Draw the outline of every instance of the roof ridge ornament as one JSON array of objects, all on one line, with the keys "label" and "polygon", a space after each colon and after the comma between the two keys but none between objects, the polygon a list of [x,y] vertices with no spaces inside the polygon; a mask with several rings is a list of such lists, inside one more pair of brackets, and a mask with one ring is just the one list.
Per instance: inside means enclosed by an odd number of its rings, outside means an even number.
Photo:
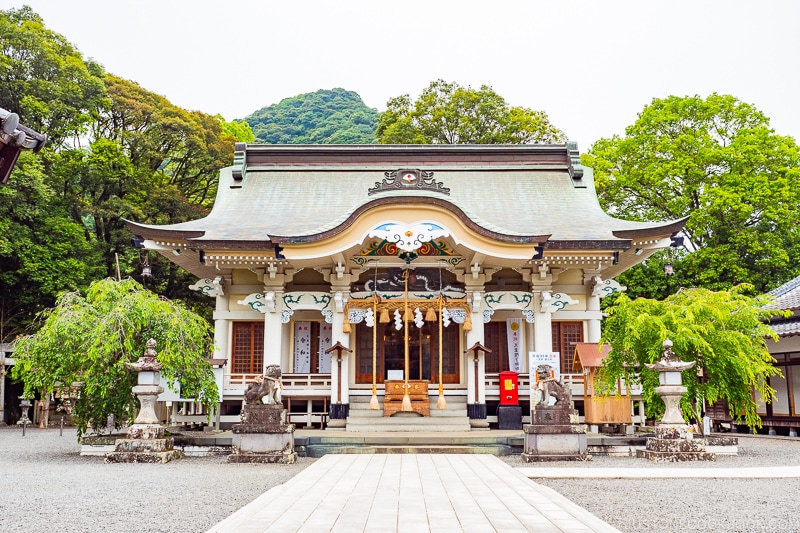
[{"label": "roof ridge ornament", "polygon": [[381,182],[375,182],[375,186],[367,190],[370,196],[383,191],[412,190],[428,190],[446,195],[450,195],[450,189],[443,186],[443,182],[438,182],[433,179],[433,172],[416,169],[399,169],[394,171],[388,171],[384,173],[385,177]]}]

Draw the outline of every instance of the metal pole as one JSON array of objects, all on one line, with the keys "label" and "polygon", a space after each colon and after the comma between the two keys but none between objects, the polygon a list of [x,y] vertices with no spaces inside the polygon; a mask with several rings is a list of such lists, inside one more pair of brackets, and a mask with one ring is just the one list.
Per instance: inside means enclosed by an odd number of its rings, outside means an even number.
[{"label": "metal pole", "polygon": [[64,416],[63,413],[60,419],[60,436],[63,436],[64,420]]}]

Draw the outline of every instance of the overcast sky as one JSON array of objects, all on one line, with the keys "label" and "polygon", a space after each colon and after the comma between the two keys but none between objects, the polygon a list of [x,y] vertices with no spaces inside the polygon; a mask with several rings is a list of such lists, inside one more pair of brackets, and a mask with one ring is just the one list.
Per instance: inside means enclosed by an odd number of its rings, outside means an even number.
[{"label": "overcast sky", "polygon": [[102,63],[107,70],[162,95],[178,106],[235,119],[296,94],[340,87],[357,92],[367,105],[382,111],[389,98],[403,94],[417,95],[437,77],[471,86],[489,85],[512,105],[541,110],[585,152],[597,139],[621,133],[653,98],[727,93],[754,105],[771,118],[775,131],[800,139],[800,101],[798,94],[800,39],[800,1],[677,0],[665,1],[563,0],[538,1],[404,0],[327,1],[307,0],[134,0],[0,0],[3,9],[28,5],[43,17],[47,27],[67,37],[84,55]]}]

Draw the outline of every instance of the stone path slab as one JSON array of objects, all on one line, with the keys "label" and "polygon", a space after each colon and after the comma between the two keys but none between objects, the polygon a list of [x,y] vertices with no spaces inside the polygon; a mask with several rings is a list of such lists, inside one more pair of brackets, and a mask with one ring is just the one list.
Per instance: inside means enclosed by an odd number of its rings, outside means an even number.
[{"label": "stone path slab", "polygon": [[479,533],[492,532],[618,532],[618,530],[549,488],[534,483],[522,473],[491,455],[422,454],[410,455],[341,455],[325,455],[284,484],[268,491],[209,530],[209,533],[304,532],[400,532],[409,533],[431,531]]}]

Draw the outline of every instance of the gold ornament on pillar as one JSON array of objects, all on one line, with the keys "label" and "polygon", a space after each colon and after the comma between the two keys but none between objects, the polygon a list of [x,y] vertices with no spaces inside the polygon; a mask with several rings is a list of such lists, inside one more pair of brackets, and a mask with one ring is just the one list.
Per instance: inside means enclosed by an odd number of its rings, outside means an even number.
[{"label": "gold ornament on pillar", "polygon": [[464,324],[464,328],[463,326],[464,331],[471,331],[472,329],[472,321],[470,316],[469,311],[467,311],[467,315]]},{"label": "gold ornament on pillar", "polygon": [[349,320],[349,317],[345,316],[342,330],[344,334],[345,333],[350,333],[351,331],[351,324]]}]

